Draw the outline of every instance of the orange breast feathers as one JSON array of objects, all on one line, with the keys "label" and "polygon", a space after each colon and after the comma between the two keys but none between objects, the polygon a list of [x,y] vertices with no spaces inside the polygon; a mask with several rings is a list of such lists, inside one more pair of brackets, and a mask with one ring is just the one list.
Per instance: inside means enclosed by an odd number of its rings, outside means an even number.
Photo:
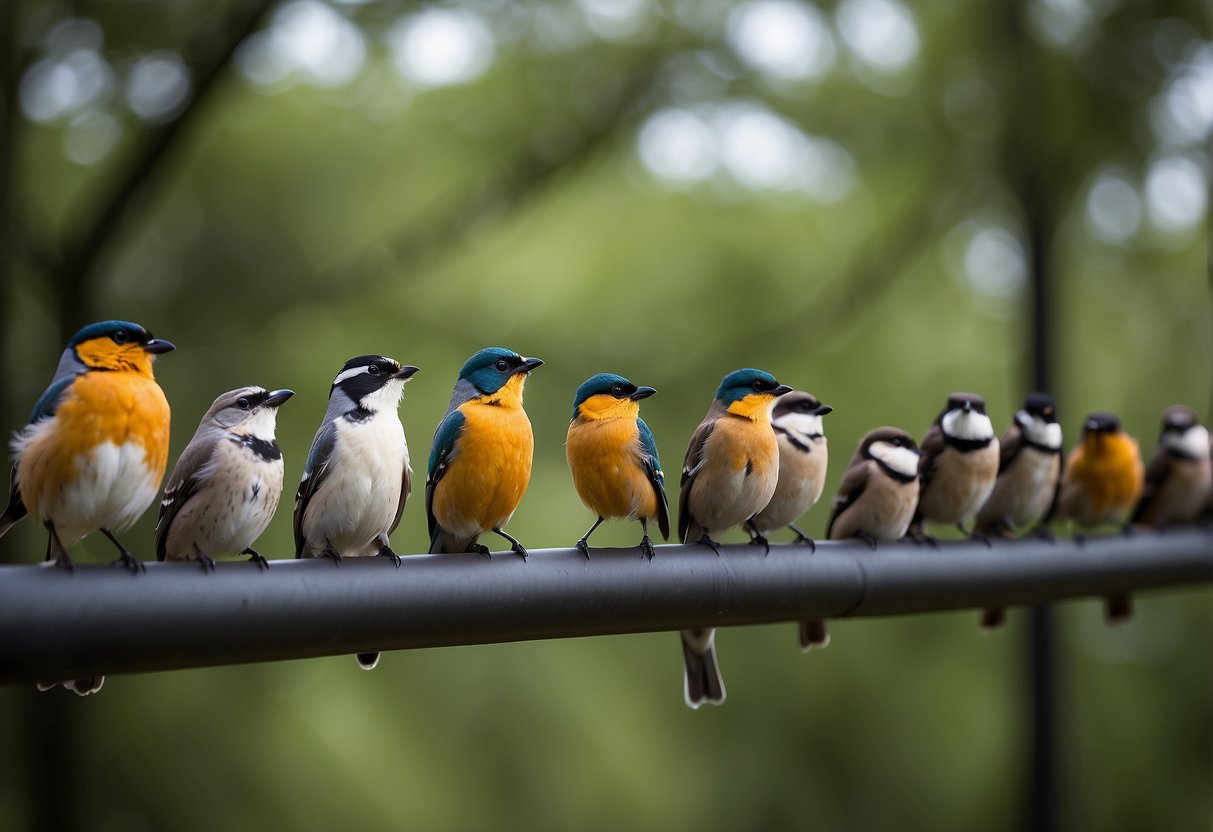
[{"label": "orange breast feathers", "polygon": [[490,404],[483,400],[467,401],[458,408],[466,420],[448,471],[435,488],[432,506],[433,513],[443,527],[452,530],[466,529],[473,522],[481,530],[490,530],[503,525],[517,508],[528,485],[531,472],[534,442],[532,428],[517,393],[510,397],[506,384],[494,398],[497,404]]},{"label": "orange breast feathers", "polygon": [[778,476],[779,446],[769,417],[775,398],[767,394],[751,394],[731,403],[728,408],[728,413],[744,417],[740,419],[723,418],[717,421],[713,436],[708,439],[714,446],[714,456],[723,461],[730,471],[736,472],[749,465],[752,473],[762,478]]},{"label": "orange breast feathers", "polygon": [[566,441],[566,455],[577,493],[588,509],[605,518],[656,519],[658,511],[657,493],[643,466],[643,452],[636,419],[639,411],[637,402],[606,395],[597,395],[589,398],[579,406],[579,416],[570,423]]},{"label": "orange breast feathers", "polygon": [[149,476],[159,483],[166,468],[169,447],[170,409],[163,392],[152,378],[137,373],[95,371],[78,376],[55,409],[55,430],[41,432],[22,452],[22,476],[27,505],[35,516],[41,516],[41,496],[56,493],[62,485],[72,482],[79,474],[77,462],[106,441],[119,448],[134,443],[142,447]]},{"label": "orange breast feathers", "polygon": [[1064,479],[1070,481],[1085,497],[1086,506],[1075,506],[1070,513],[1075,519],[1108,517],[1109,521],[1119,520],[1138,502],[1144,485],[1144,469],[1136,440],[1125,433],[1102,435],[1094,433],[1087,435],[1068,457]]}]

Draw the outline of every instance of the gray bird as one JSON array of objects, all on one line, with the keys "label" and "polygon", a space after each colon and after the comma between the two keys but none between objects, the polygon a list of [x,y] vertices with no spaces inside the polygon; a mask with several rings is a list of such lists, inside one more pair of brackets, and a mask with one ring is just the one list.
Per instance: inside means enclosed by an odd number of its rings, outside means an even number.
[{"label": "gray bird", "polygon": [[[1041,520],[1049,510],[1057,491],[1061,474],[1062,429],[1057,420],[1054,399],[1046,393],[1034,392],[1027,396],[1022,407],[1014,414],[1013,422],[1001,438],[999,471],[993,491],[978,513],[975,528],[977,534],[986,536],[1011,537]],[[983,612],[981,627],[988,631],[1001,626],[1005,618],[1005,609],[991,608]]]},{"label": "gray bird", "polygon": [[[343,557],[384,556],[399,566],[401,558],[390,547],[389,536],[398,525],[411,487],[411,471],[404,429],[397,412],[405,384],[419,369],[380,355],[363,355],[348,360],[331,385],[328,408],[314,439],[296,497],[294,519],[296,557],[328,557],[339,563]],[[360,666],[369,670],[379,662],[377,651],[357,654]]]},{"label": "gray bird", "polygon": [[970,534],[963,524],[966,519],[975,515],[988,498],[996,482],[1000,460],[999,444],[982,397],[968,393],[953,393],[920,444],[922,453],[919,463],[920,487],[919,503],[909,533],[915,540],[933,542],[933,538],[922,531],[925,521],[953,524],[964,534]]},{"label": "gray bird", "polygon": [[[895,541],[904,537],[911,522],[919,499],[919,468],[920,452],[911,436],[899,428],[884,427],[871,430],[863,436],[833,500],[826,535],[829,540],[860,538],[874,550],[880,541]],[[825,646],[830,641],[826,622],[820,618],[801,622],[801,644]]]},{"label": "gray bird", "polygon": [[[795,521],[819,500],[824,488],[828,462],[828,446],[823,430],[823,417],[833,411],[808,392],[793,391],[776,400],[772,413],[772,426],[777,437],[779,453],[779,473],[775,492],[767,506],[746,525],[761,535],[786,527],[797,533],[796,542],[805,542],[815,551],[814,540],[796,525]],[[802,650],[806,651],[815,646],[825,647],[828,643],[828,634],[820,621],[820,627],[801,627],[799,641]]]},{"label": "gray bird", "polygon": [[1213,488],[1213,466],[1210,459],[1210,436],[1192,409],[1183,405],[1174,405],[1164,411],[1158,444],[1146,469],[1144,491],[1133,515],[1132,522],[1158,527],[1187,524],[1195,521],[1204,509]]},{"label": "gray bird", "polygon": [[169,477],[155,530],[155,550],[158,561],[199,560],[205,571],[215,569],[214,557],[247,554],[262,568],[269,568],[265,557],[250,547],[268,526],[278,506],[283,486],[283,457],[275,436],[278,408],[295,394],[289,389],[270,391],[258,386],[247,386],[219,395],[204,415],[195,434],[177,461]]}]

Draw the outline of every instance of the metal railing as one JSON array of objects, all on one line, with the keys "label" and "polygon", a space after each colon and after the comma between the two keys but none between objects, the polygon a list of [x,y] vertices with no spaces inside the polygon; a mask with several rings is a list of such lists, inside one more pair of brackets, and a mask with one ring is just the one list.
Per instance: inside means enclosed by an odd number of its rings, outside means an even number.
[{"label": "metal railing", "polygon": [[699,545],[659,546],[652,562],[641,558],[638,549],[592,549],[589,561],[574,549],[534,550],[526,562],[515,554],[409,556],[397,570],[387,559],[277,560],[267,572],[250,563],[222,563],[209,575],[194,563],[149,563],[143,575],[107,565],[79,565],[74,573],[48,566],[0,566],[0,681],[7,683],[313,657],[357,652],[671,630],[697,626],[733,626],[803,619],[885,616],[992,606],[1022,606],[1213,581],[1213,529],[1049,541],[1034,538],[985,544],[967,541],[942,542],[938,550],[904,543],[886,544],[872,552],[863,542],[820,542],[814,555],[803,545],[772,544],[769,555],[753,545],[722,545],[720,557]]}]

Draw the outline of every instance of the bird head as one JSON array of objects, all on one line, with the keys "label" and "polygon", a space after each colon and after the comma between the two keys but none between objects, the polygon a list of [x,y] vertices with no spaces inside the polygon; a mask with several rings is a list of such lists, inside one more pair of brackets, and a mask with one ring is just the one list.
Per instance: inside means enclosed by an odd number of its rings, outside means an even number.
[{"label": "bird head", "polygon": [[911,479],[917,476],[921,453],[912,437],[901,429],[890,427],[883,427],[870,431],[862,439],[856,456],[876,461],[899,477]]},{"label": "bird head", "polygon": [[768,416],[775,399],[790,392],[793,388],[781,384],[770,374],[760,370],[749,368],[734,371],[725,376],[716,392],[715,400],[730,413],[753,419],[760,416]]},{"label": "bird head", "polygon": [[777,399],[772,410],[772,422],[780,427],[806,436],[815,437],[823,436],[822,417],[832,412],[833,408],[822,403],[812,394],[802,391],[793,390]]},{"label": "bird head", "polygon": [[1159,444],[1169,452],[1191,459],[1200,459],[1207,451],[1209,439],[1207,430],[1200,424],[1198,416],[1191,408],[1184,405],[1174,405],[1164,410]]},{"label": "bird head", "polygon": [[386,408],[394,409],[399,404],[404,385],[419,369],[415,366],[403,365],[391,358],[380,355],[362,355],[348,360],[333,381],[330,392],[330,400],[338,396],[345,396],[353,406],[375,413]]},{"label": "bird head", "polygon": [[226,392],[217,397],[203,417],[203,424],[211,422],[226,430],[243,435],[250,435],[263,439],[273,439],[275,432],[278,407],[293,396],[294,392],[288,389],[270,391],[258,386],[247,386]]},{"label": "bird head", "polygon": [[508,349],[491,347],[479,351],[468,359],[460,370],[459,381],[471,384],[480,395],[499,403],[507,397],[521,403],[523,387],[528,373],[545,363],[539,358],[526,358]]},{"label": "bird head", "polygon": [[175,349],[174,345],[166,340],[154,338],[150,332],[138,324],[126,321],[111,320],[88,325],[77,332],[69,342],[64,358],[77,360],[84,368],[91,370],[132,371],[153,378],[152,364],[155,356]]},{"label": "bird head", "polygon": [[985,400],[979,395],[968,393],[953,393],[948,398],[946,405],[939,415],[937,420],[946,437],[953,439],[975,441],[988,440],[995,435],[992,423],[987,414]]},{"label": "bird head", "polygon": [[1062,434],[1061,427],[1057,420],[1055,402],[1052,396],[1043,392],[1033,392],[1026,397],[1022,407],[1015,415],[1015,420],[1021,432],[1033,443],[1058,451],[1062,445]]},{"label": "bird head", "polygon": [[592,377],[579,386],[575,394],[573,409],[573,417],[582,416],[589,419],[635,417],[639,410],[639,401],[654,394],[656,390],[650,387],[638,387],[622,376],[608,373],[601,373]]}]

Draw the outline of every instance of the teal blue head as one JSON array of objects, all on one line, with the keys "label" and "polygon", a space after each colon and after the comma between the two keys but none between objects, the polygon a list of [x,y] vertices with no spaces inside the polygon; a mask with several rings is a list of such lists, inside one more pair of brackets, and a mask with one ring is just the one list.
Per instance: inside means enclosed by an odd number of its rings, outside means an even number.
[{"label": "teal blue head", "polygon": [[127,321],[111,320],[88,325],[77,332],[69,342],[67,349],[85,367],[96,369],[117,370],[135,370],[150,375],[152,356],[168,352],[176,347],[166,340],[154,338],[143,326]]},{"label": "teal blue head", "polygon": [[[481,394],[489,396],[496,394],[508,385],[520,395],[523,381],[528,373],[544,363],[541,359],[535,358],[528,359],[508,349],[493,347],[480,350],[468,359],[460,370],[459,379],[471,383]],[[516,379],[515,384],[509,383]]]},{"label": "teal blue head", "polygon": [[607,410],[613,410],[615,405],[621,402],[637,402],[654,394],[656,390],[650,387],[638,387],[622,376],[609,373],[600,373],[590,378],[578,387],[575,395],[573,407],[573,417],[580,415],[591,415]]},{"label": "teal blue head", "polygon": [[770,408],[776,398],[790,392],[792,388],[781,384],[770,374],[756,369],[748,368],[735,371],[724,377],[716,393],[716,400],[730,412],[750,418],[755,418],[760,414],[765,414],[769,418]]}]

